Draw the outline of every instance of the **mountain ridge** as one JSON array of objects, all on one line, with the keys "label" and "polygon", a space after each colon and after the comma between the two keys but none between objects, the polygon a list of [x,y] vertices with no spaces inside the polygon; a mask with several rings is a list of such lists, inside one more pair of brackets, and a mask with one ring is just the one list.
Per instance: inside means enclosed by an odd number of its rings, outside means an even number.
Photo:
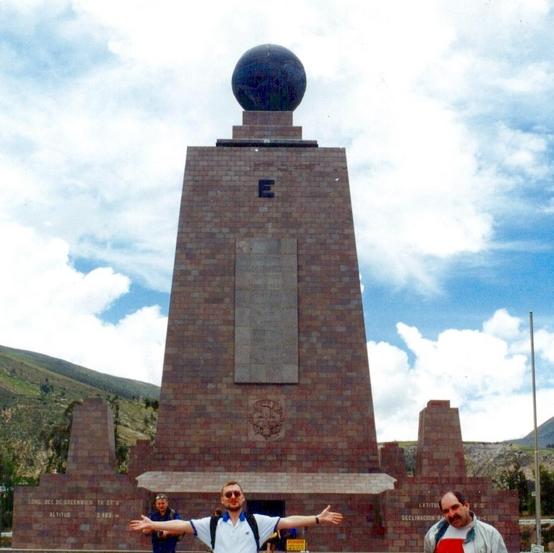
[{"label": "mountain ridge", "polygon": [[[554,446],[554,417],[552,417],[537,427],[537,438],[539,448],[546,448],[550,446]],[[506,440],[506,442],[512,443],[520,445],[534,447],[535,443],[535,434],[533,429],[531,432],[522,438],[511,440]]]}]

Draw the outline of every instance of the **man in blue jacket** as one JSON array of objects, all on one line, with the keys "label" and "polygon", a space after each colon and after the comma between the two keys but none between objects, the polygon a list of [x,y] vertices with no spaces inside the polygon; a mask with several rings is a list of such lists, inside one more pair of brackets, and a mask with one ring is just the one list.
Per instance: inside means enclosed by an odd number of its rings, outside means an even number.
[{"label": "man in blue jacket", "polygon": [[[145,528],[141,530],[145,534],[151,534],[152,542],[152,547],[153,553],[175,553],[178,536],[163,530],[156,530]],[[159,521],[182,520],[180,514],[169,507],[168,497],[164,494],[157,494],[155,498],[154,510],[149,513],[149,519],[153,521]]]}]

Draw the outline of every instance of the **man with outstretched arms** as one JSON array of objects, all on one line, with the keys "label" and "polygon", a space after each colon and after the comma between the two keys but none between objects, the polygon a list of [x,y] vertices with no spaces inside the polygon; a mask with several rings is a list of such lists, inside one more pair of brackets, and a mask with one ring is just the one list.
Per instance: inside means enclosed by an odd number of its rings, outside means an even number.
[{"label": "man with outstretched arms", "polygon": [[506,546],[500,533],[492,526],[477,519],[476,515],[470,510],[470,506],[461,492],[457,491],[450,491],[442,496],[439,505],[443,518],[429,529],[424,540],[424,553],[507,553]]},{"label": "man with outstretched arms", "polygon": [[221,503],[226,511],[222,515],[189,520],[175,520],[160,522],[154,521],[142,515],[141,520],[133,520],[130,524],[130,529],[136,531],[165,531],[172,534],[193,534],[204,543],[213,549],[214,553],[258,553],[259,545],[265,542],[276,530],[323,525],[337,525],[341,523],[343,516],[339,513],[331,512],[329,505],[319,514],[310,516],[296,515],[280,518],[257,514],[253,515],[246,515],[243,511],[246,501],[244,493],[238,482],[232,481],[224,485],[221,491]]}]

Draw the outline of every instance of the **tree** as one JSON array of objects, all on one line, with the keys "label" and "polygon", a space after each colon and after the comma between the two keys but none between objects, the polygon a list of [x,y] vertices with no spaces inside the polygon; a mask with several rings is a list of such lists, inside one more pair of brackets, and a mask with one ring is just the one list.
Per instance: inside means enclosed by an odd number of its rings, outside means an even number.
[{"label": "tree", "polygon": [[144,398],[144,404],[146,408],[151,408],[155,411],[158,410],[159,406],[159,400],[156,399]]},{"label": "tree", "polygon": [[12,528],[14,495],[14,489],[16,485],[31,484],[36,484],[36,480],[32,478],[19,476],[20,464],[13,450],[2,447],[0,447],[0,532],[7,528]]},{"label": "tree", "polygon": [[121,420],[120,417],[120,399],[118,395],[111,396],[108,396],[108,402],[112,410],[114,421],[114,429],[115,449],[118,472],[122,473],[127,472],[129,452],[129,446],[123,442],[124,441],[120,438],[119,429]]},{"label": "tree", "polygon": [[[541,515],[554,515],[554,472],[550,471],[545,467],[541,465],[539,470],[540,470],[541,505]],[[534,500],[530,502],[530,513],[535,515],[535,502]]]},{"label": "tree", "polygon": [[44,381],[40,386],[40,394],[41,398],[43,398],[47,395],[51,393],[53,391],[53,387],[49,382],[48,376],[47,378],[46,376]]},{"label": "tree", "polygon": [[17,463],[13,453],[5,450],[0,450],[0,532],[5,528],[11,527],[13,512],[13,489],[16,479]]},{"label": "tree", "polygon": [[80,401],[72,401],[64,412],[62,421],[52,428],[46,439],[46,446],[49,453],[46,469],[49,472],[64,473],[66,469],[73,413],[73,410],[76,404],[81,403]]},{"label": "tree", "polygon": [[496,484],[501,488],[506,489],[518,491],[519,505],[519,510],[520,514],[528,510],[531,496],[529,488],[529,484],[518,460],[516,458],[511,466],[511,467],[502,471],[495,480]]},{"label": "tree", "polygon": [[541,480],[540,484],[541,488],[541,510],[544,515],[554,515],[554,472],[550,471],[541,465],[540,470],[540,476]]}]

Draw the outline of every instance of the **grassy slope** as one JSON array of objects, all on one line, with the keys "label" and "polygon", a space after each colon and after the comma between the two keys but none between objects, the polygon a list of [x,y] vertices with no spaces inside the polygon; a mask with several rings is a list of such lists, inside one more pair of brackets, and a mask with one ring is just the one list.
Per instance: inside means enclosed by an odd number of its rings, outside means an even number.
[{"label": "grassy slope", "polygon": [[85,368],[63,360],[33,352],[0,346],[0,364],[4,358],[14,362],[47,370],[51,373],[67,377],[71,380],[80,382],[111,394],[130,399],[144,397],[155,399],[159,398],[159,387],[143,382],[112,376]]}]

